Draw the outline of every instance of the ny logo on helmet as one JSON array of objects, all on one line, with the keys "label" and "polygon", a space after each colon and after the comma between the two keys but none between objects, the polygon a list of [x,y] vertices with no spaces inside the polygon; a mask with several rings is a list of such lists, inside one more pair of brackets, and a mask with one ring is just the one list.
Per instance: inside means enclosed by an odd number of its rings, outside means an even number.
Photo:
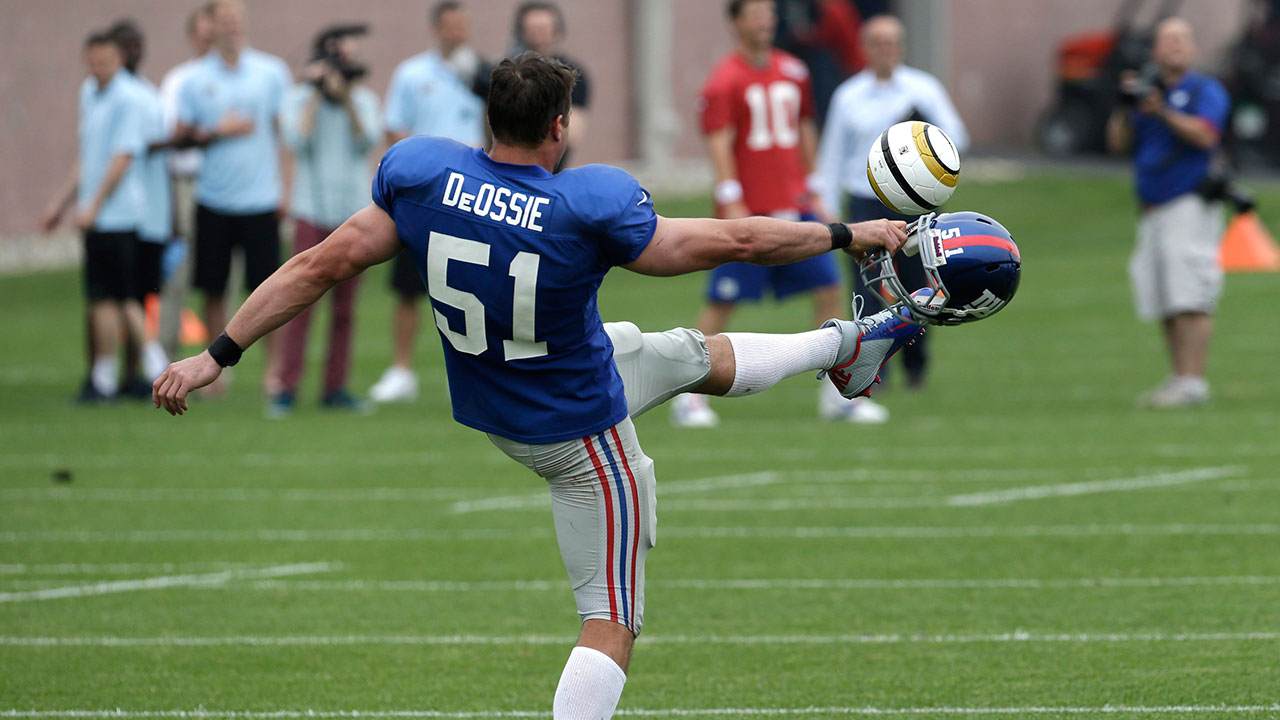
[{"label": "ny logo on helmet", "polygon": [[982,294],[973,301],[963,306],[962,310],[964,314],[971,314],[979,318],[987,317],[997,312],[1005,306],[1008,301],[997,296],[989,289],[984,289]]}]

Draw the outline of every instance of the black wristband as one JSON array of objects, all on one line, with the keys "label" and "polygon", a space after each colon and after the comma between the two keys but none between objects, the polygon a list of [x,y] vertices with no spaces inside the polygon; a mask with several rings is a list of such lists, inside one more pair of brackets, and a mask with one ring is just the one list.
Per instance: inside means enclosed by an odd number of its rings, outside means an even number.
[{"label": "black wristband", "polygon": [[230,367],[236,365],[241,358],[243,351],[224,331],[209,347],[208,351],[217,364],[222,367]]},{"label": "black wristband", "polygon": [[832,250],[841,249],[849,247],[852,243],[853,239],[852,233],[848,226],[842,223],[830,223],[827,226],[831,234]]}]

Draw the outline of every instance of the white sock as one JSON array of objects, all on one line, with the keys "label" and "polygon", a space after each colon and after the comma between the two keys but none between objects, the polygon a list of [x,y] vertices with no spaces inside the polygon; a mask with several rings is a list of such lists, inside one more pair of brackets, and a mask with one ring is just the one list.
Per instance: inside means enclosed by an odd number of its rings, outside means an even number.
[{"label": "white sock", "polygon": [[169,363],[166,353],[160,343],[156,340],[150,340],[145,343],[141,350],[142,362],[147,381],[154,381],[167,367]]},{"label": "white sock", "polygon": [[772,386],[781,380],[798,374],[829,368],[834,364],[840,347],[842,335],[839,329],[833,327],[795,334],[724,333],[734,350],[736,369],[733,383],[725,397],[736,397],[760,392]]},{"label": "white sock", "polygon": [[627,678],[625,673],[612,658],[597,650],[579,645],[573,649],[562,674],[554,697],[553,720],[609,720],[614,713]]},{"label": "white sock", "polygon": [[116,395],[118,388],[118,375],[117,362],[115,356],[100,356],[95,359],[92,366],[90,375],[92,384],[97,391],[103,395],[110,397]]}]

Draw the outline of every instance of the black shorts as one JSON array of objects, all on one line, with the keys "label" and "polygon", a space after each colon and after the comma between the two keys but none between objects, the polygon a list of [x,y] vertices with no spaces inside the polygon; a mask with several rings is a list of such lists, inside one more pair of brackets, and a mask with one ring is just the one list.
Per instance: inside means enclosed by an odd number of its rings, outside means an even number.
[{"label": "black shorts", "polygon": [[84,283],[86,296],[90,301],[107,300],[126,300],[132,297],[134,283],[135,251],[137,236],[135,232],[96,232],[92,231],[84,234],[85,257],[84,262]]},{"label": "black shorts", "polygon": [[242,248],[245,262],[245,289],[251,292],[280,266],[280,247],[279,222],[274,211],[251,215],[234,215],[220,213],[198,204],[196,215],[196,235],[193,285],[206,293],[216,295],[225,291],[229,277],[232,248]]},{"label": "black shorts", "polygon": [[426,289],[421,276],[408,250],[403,250],[394,258],[390,285],[399,297],[406,300],[415,300],[426,294]]},{"label": "black shorts", "polygon": [[134,288],[133,297],[142,302],[149,294],[159,294],[162,275],[162,262],[166,245],[161,242],[155,242],[139,239],[135,245],[134,266]]}]

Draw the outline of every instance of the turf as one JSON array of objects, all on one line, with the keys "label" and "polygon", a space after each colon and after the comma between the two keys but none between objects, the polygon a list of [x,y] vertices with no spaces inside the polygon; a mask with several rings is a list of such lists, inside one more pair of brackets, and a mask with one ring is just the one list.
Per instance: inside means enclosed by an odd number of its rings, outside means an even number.
[{"label": "turf", "polygon": [[[1130,192],[1123,178],[1035,174],[1006,181],[967,180],[950,206],[989,211],[1014,231],[1026,265],[1017,300],[991,321],[931,332],[933,363],[926,391],[907,393],[892,378],[877,395],[894,412],[890,425],[871,428],[818,422],[813,378],[792,378],[764,395],[715,403],[723,423],[717,431],[675,431],[661,408],[636,423],[660,476],[658,545],[650,555],[645,625],[620,709],[660,716],[715,708],[722,718],[764,713],[846,718],[856,711],[911,709],[907,717],[1020,717],[1280,717],[1279,379],[1271,366],[1280,351],[1275,275],[1230,275],[1212,353],[1213,402],[1192,412],[1135,410],[1133,398],[1162,379],[1164,360],[1155,329],[1132,319],[1124,267],[1135,223]],[[202,401],[177,420],[141,404],[79,409],[68,402],[82,377],[81,302],[75,273],[50,273],[0,280],[0,669],[0,714],[76,710],[338,711],[549,712],[551,694],[578,623],[553,539],[542,482],[450,418],[437,338],[424,332],[419,359],[423,398],[358,418],[317,409],[318,362],[310,366],[297,412],[285,421],[264,420],[257,386],[261,355],[248,352],[226,400]],[[650,279],[617,272],[600,295],[603,315],[657,330],[691,322],[701,296],[702,278]],[[365,391],[388,362],[390,301],[382,268],[370,272],[359,303],[352,390]],[[733,323],[739,330],[792,331],[809,326],[809,309],[802,300],[744,308]],[[704,199],[661,201],[666,215],[705,213]],[[93,584],[196,575],[110,593]],[[1280,226],[1280,192],[1261,193],[1262,216]],[[43,598],[32,591],[78,587],[69,597]],[[320,315],[311,356],[321,351]]]}]

